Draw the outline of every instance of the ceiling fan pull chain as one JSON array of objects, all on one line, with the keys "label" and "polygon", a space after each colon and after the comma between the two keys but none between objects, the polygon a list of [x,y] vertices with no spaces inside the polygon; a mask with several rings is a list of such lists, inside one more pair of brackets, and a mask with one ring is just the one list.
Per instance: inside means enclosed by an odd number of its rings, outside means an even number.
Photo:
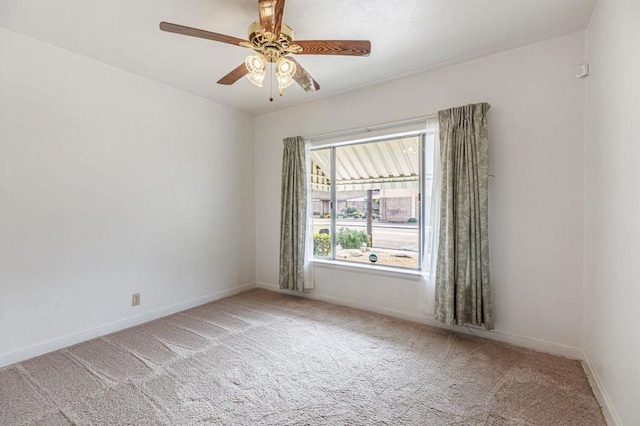
[{"label": "ceiling fan pull chain", "polygon": [[270,102],[273,102],[274,98],[273,97],[273,69],[272,64],[269,64],[270,70]]}]

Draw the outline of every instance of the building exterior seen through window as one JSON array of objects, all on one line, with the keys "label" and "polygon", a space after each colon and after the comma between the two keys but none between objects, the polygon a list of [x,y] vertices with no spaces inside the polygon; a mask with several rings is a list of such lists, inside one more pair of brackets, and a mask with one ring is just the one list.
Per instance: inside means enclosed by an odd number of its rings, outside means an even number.
[{"label": "building exterior seen through window", "polygon": [[415,136],[334,146],[311,150],[311,169],[310,173],[312,197],[314,256],[319,258],[417,270],[421,269],[422,246],[425,234],[422,216],[429,201],[420,195],[424,193],[430,194],[430,183],[425,180],[423,170],[431,171],[433,166],[425,168],[423,156],[424,134]]}]

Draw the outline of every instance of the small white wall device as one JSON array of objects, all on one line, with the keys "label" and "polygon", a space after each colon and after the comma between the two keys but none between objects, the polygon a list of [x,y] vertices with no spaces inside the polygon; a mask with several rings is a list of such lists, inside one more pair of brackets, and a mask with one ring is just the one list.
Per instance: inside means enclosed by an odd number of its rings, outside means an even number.
[{"label": "small white wall device", "polygon": [[575,77],[577,78],[581,78],[585,77],[589,75],[589,66],[588,64],[584,64],[576,68],[575,73]]}]

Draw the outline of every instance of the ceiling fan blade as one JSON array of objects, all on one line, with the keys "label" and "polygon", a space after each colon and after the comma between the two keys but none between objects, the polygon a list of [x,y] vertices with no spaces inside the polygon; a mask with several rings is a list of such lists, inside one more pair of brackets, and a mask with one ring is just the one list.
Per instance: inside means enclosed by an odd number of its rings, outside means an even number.
[{"label": "ceiling fan blade", "polygon": [[239,80],[248,73],[247,66],[243,63],[237,67],[229,73],[220,79],[217,83],[224,85],[231,85]]},{"label": "ceiling fan blade", "polygon": [[296,72],[292,78],[307,92],[314,92],[320,90],[320,86],[311,76],[300,64],[300,63],[290,56],[287,56],[287,58],[296,64]]},{"label": "ceiling fan blade", "polygon": [[275,39],[277,40],[279,39],[283,21],[283,16],[285,4],[285,0],[275,0],[274,11],[274,24],[273,31]]},{"label": "ceiling fan blade", "polygon": [[302,51],[292,53],[300,54],[323,55],[336,55],[359,56],[369,56],[371,49],[371,42],[367,40],[313,40],[303,41],[295,40],[292,46],[299,45],[302,49]]},{"label": "ceiling fan blade", "polygon": [[274,0],[258,0],[258,6],[260,22],[262,29],[266,32],[273,32],[274,24]]},{"label": "ceiling fan blade", "polygon": [[195,37],[211,40],[234,45],[242,45],[242,43],[249,43],[247,40],[203,30],[170,23],[164,22],[160,22],[160,28],[162,31]]},{"label": "ceiling fan blade", "polygon": [[258,0],[260,23],[263,30],[274,34],[276,41],[280,36],[280,31],[281,31],[285,0]]}]

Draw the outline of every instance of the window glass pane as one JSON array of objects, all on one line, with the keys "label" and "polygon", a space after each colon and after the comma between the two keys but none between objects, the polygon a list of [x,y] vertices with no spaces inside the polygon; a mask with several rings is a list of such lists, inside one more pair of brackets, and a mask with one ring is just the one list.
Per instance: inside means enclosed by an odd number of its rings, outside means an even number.
[{"label": "window glass pane", "polygon": [[420,219],[420,136],[400,139],[336,147],[336,175],[335,179],[336,195],[336,259],[346,261],[415,269],[419,269]]},{"label": "window glass pane", "polygon": [[311,169],[310,173],[312,195],[313,227],[314,255],[321,258],[331,258],[331,184],[330,180],[331,172],[330,164],[331,148],[325,149],[313,150],[311,154]]}]

